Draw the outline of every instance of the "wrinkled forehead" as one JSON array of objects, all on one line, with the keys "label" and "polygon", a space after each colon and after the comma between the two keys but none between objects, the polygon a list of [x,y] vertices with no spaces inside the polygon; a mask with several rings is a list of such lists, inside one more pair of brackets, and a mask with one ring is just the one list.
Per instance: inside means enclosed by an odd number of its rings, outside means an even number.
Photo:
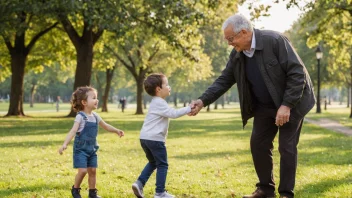
[{"label": "wrinkled forehead", "polygon": [[233,30],[233,25],[229,25],[224,29],[223,33],[224,31],[224,36],[227,37],[233,36],[235,33]]}]

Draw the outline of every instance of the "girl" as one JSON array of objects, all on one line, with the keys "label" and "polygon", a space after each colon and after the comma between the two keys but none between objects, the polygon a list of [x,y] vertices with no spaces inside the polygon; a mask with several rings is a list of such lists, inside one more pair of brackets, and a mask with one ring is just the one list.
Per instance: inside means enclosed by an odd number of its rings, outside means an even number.
[{"label": "girl", "polygon": [[69,132],[63,144],[59,150],[61,155],[74,136],[75,136],[73,150],[73,166],[78,169],[74,184],[71,191],[73,198],[81,198],[80,191],[80,186],[84,177],[88,173],[89,194],[89,198],[101,198],[97,195],[96,182],[97,154],[96,153],[99,147],[96,139],[98,131],[98,124],[104,129],[110,132],[116,133],[120,137],[124,136],[124,132],[104,122],[98,114],[92,111],[97,109],[98,101],[97,96],[97,92],[94,88],[86,86],[88,87],[79,87],[72,95],[71,101],[72,107],[75,112],[78,112],[72,128]]}]

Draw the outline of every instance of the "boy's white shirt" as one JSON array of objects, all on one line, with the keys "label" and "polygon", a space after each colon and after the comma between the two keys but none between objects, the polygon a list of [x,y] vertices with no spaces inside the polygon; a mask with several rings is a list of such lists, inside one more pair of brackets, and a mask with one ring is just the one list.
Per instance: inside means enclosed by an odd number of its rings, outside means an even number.
[{"label": "boy's white shirt", "polygon": [[140,134],[140,139],[148,140],[159,141],[165,142],[168,132],[169,122],[169,118],[177,118],[187,114],[192,111],[191,110],[190,106],[185,107],[178,109],[171,108],[163,98],[156,96],[152,98],[147,115],[146,115]]}]

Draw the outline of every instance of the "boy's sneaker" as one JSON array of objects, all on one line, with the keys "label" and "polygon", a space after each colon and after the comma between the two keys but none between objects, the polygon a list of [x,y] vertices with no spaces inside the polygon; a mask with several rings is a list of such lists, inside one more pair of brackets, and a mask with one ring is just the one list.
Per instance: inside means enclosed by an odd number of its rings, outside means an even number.
[{"label": "boy's sneaker", "polygon": [[138,179],[136,182],[132,184],[132,189],[134,193],[136,196],[136,197],[140,198],[144,198],[143,191],[143,185]]},{"label": "boy's sneaker", "polygon": [[71,191],[73,198],[81,198],[80,192],[81,188],[74,188],[74,187],[73,185]]},{"label": "boy's sneaker", "polygon": [[163,193],[156,193],[154,196],[154,198],[175,198],[175,196],[166,192],[165,190]]}]

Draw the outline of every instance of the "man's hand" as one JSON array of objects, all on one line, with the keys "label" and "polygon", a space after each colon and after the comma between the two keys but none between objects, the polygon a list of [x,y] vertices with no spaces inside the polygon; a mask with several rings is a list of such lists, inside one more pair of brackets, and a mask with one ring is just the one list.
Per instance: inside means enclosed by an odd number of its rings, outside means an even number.
[{"label": "man's hand", "polygon": [[286,106],[282,105],[281,105],[277,112],[276,117],[276,118],[275,124],[278,126],[284,126],[282,125],[286,123],[289,122],[290,114],[290,108]]},{"label": "man's hand", "polygon": [[192,110],[191,111],[191,112],[187,114],[190,116],[194,116],[198,114],[199,112],[203,107],[204,106],[202,101],[199,99],[195,101],[192,101],[190,105]]}]

